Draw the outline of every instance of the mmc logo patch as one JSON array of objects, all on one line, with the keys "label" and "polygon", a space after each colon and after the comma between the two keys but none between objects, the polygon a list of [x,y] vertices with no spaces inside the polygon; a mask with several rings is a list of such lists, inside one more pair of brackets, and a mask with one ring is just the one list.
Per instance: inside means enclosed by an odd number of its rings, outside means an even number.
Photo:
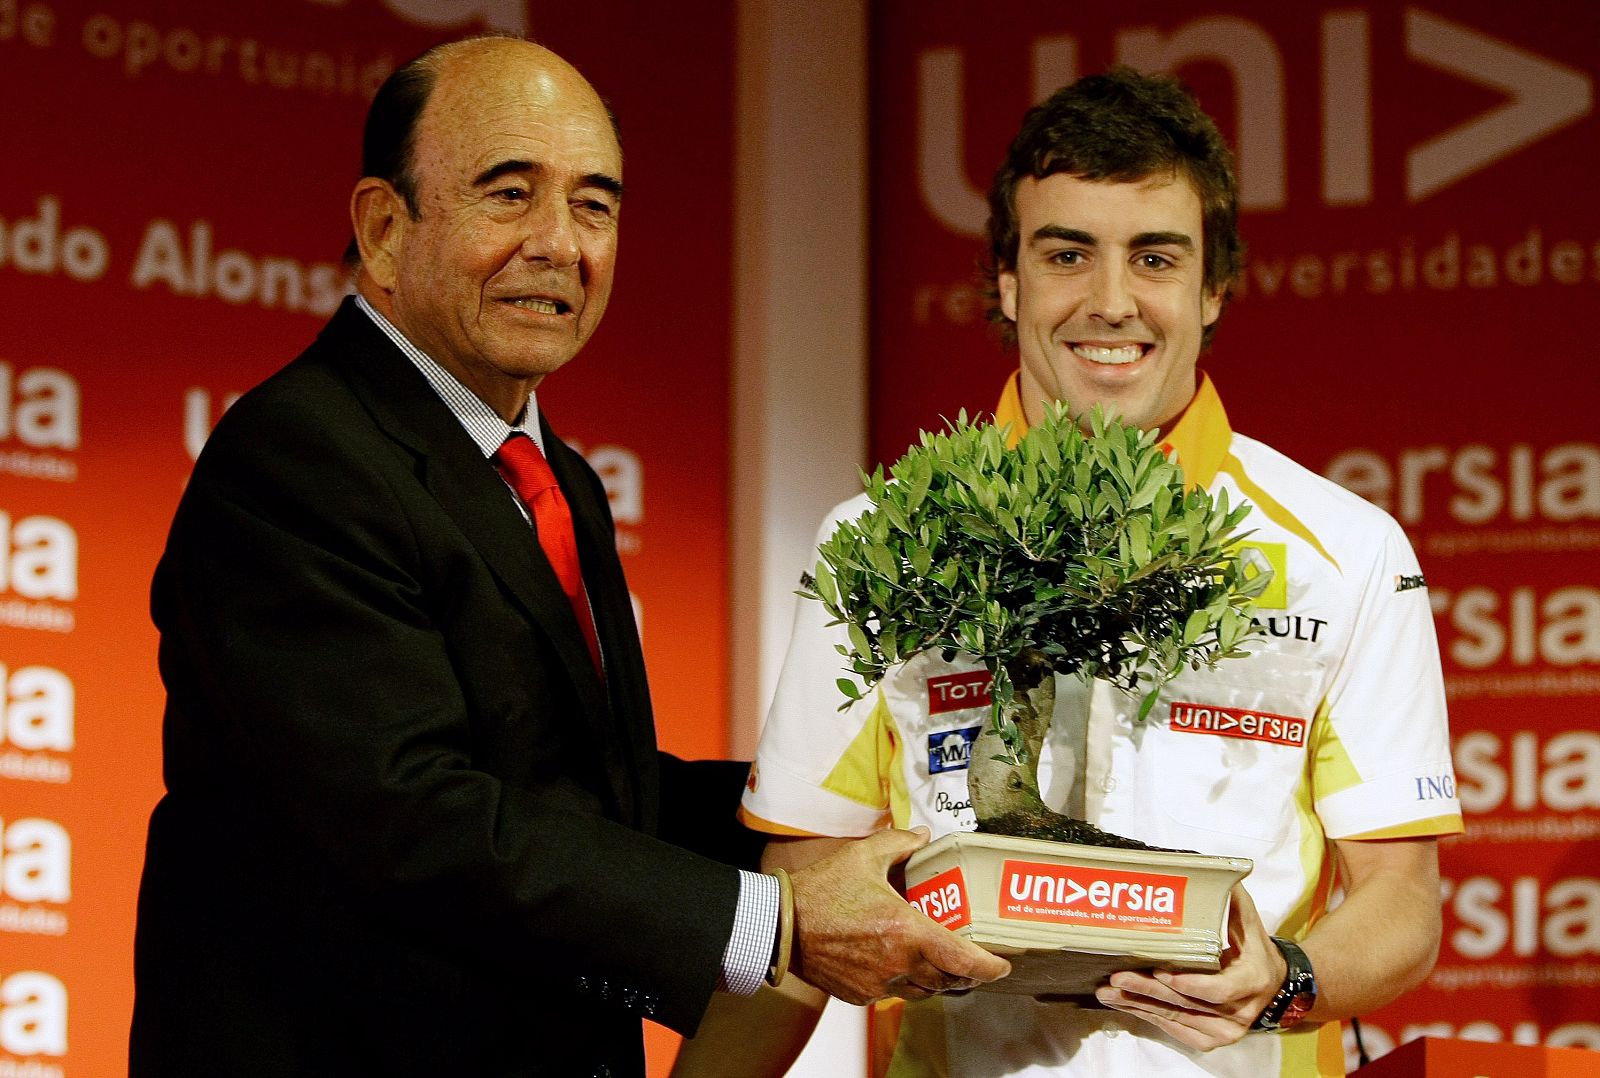
[{"label": "mmc logo patch", "polygon": [[972,726],[964,728],[934,732],[928,735],[928,763],[930,775],[967,769],[970,765],[972,746],[982,726]]},{"label": "mmc logo patch", "polygon": [[1287,554],[1286,544],[1251,540],[1245,540],[1235,544],[1245,580],[1254,581],[1264,574],[1270,574],[1270,580],[1255,601],[1258,609],[1287,609],[1288,587]]}]

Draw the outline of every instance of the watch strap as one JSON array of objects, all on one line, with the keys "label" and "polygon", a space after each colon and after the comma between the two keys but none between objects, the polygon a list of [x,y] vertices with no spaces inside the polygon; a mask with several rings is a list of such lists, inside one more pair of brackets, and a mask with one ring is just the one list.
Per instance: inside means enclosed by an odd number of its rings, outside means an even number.
[{"label": "watch strap", "polygon": [[1303,949],[1295,941],[1273,936],[1272,941],[1286,960],[1287,970],[1283,983],[1250,1028],[1254,1031],[1277,1032],[1289,1029],[1298,1024],[1312,1008],[1316,1000],[1317,988],[1311,964]]}]

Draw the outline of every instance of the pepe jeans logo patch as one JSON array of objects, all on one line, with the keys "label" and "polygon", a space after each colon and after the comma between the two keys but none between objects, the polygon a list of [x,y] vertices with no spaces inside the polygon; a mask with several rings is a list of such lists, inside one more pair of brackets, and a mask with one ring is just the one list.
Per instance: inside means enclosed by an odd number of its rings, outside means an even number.
[{"label": "pepe jeans logo patch", "polygon": [[1306,745],[1309,723],[1305,718],[1188,702],[1176,701],[1171,704],[1169,725],[1171,729],[1185,733],[1206,734],[1298,747]]},{"label": "pepe jeans logo patch", "polygon": [[960,928],[972,922],[963,872],[959,867],[953,867],[921,883],[909,888],[906,893],[907,901],[928,917],[948,929]]},{"label": "pepe jeans logo patch", "polygon": [[1001,874],[998,916],[1003,919],[1022,920],[1156,932],[1179,932],[1184,926],[1186,876],[1006,860]]},{"label": "pepe jeans logo patch", "polygon": [[1395,593],[1411,590],[1426,588],[1425,577],[1421,574],[1401,574],[1396,576],[1396,582]]},{"label": "pepe jeans logo patch", "polygon": [[934,715],[973,708],[990,706],[991,700],[990,689],[992,676],[985,669],[963,673],[951,674],[930,677],[927,681],[929,714]]}]

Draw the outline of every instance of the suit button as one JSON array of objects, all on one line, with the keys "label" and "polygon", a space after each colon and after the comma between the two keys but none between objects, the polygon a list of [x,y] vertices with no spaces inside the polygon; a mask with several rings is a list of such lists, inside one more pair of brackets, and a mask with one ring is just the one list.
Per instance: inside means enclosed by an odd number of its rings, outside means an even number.
[{"label": "suit button", "polygon": [[652,1017],[656,1014],[659,1004],[658,998],[651,995],[645,995],[642,1000],[640,1009],[645,1016]]},{"label": "suit button", "polygon": [[609,1001],[612,996],[612,987],[608,981],[602,980],[599,985],[598,994],[602,1000]]},{"label": "suit button", "polygon": [[589,979],[585,976],[580,975],[576,979],[576,989],[581,994],[588,994],[591,990],[591,985]]}]

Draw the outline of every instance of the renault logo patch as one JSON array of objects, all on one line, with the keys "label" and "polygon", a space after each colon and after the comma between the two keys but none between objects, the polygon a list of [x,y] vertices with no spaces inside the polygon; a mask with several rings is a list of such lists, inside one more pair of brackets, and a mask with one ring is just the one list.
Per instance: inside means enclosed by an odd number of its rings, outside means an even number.
[{"label": "renault logo patch", "polygon": [[1285,543],[1245,540],[1236,545],[1244,577],[1248,581],[1254,581],[1264,574],[1270,574],[1270,580],[1255,602],[1258,609],[1278,610],[1287,609],[1288,586],[1287,549]]}]

